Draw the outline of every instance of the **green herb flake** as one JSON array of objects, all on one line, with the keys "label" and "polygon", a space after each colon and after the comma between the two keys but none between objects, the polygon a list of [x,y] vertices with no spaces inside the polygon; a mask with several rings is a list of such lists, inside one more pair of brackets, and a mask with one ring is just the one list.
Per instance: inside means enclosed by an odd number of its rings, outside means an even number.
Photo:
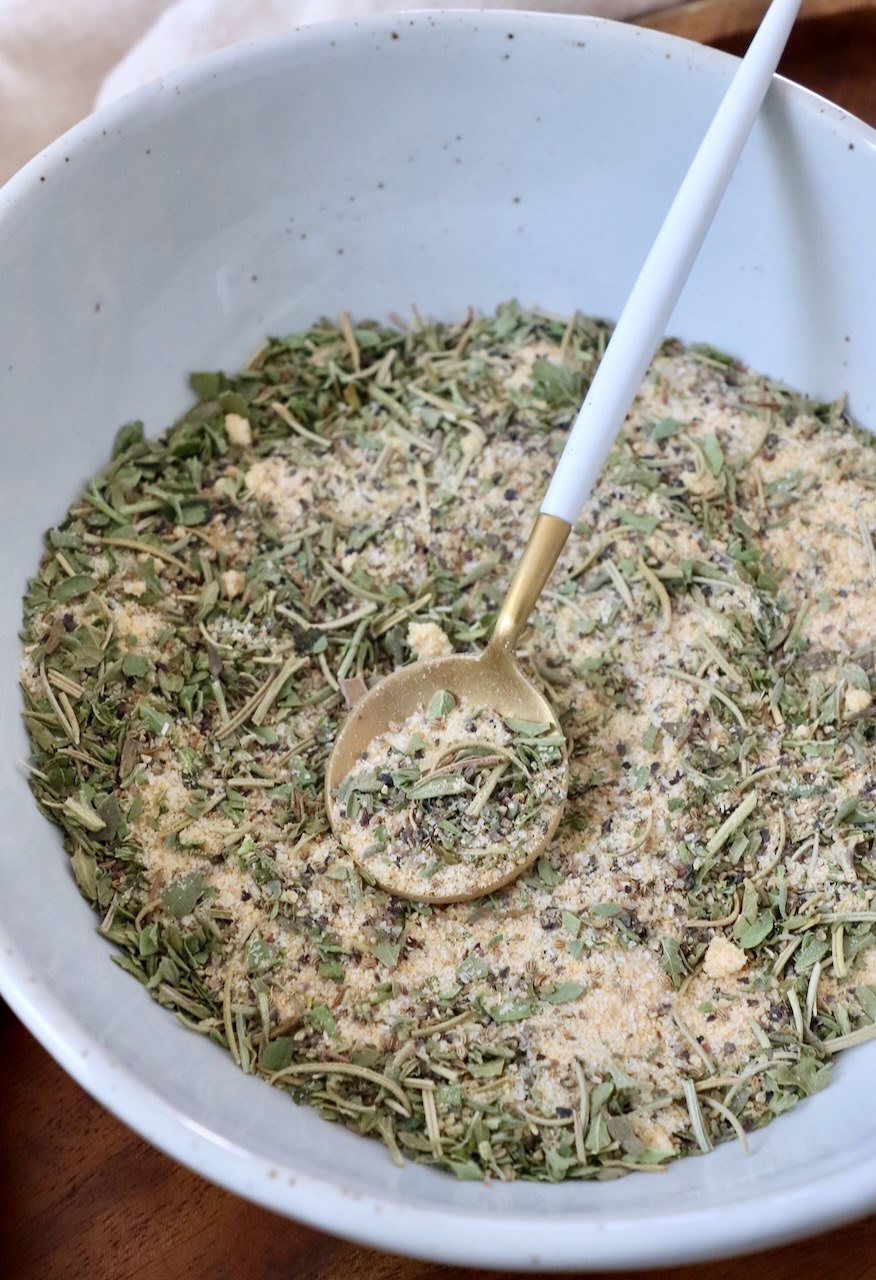
[{"label": "green herb flake", "polygon": [[321,1032],[328,1037],[335,1040],[340,1037],[336,1020],[329,1008],[325,1005],[316,1005],[310,1011],[310,1022]]},{"label": "green herb flake", "polygon": [[573,939],[577,939],[582,926],[582,922],[579,916],[574,913],[567,910],[562,910],[562,918],[563,928],[568,936]]},{"label": "green herb flake", "polygon": [[54,596],[58,603],[64,604],[78,599],[94,591],[98,585],[96,577],[83,574],[76,574],[59,583],[54,589]]},{"label": "green herb flake", "polygon": [[165,887],[161,894],[162,905],[170,915],[178,918],[190,915],[200,899],[204,889],[204,875],[199,871],[193,871],[178,878]]},{"label": "green herb flake", "polygon": [[438,719],[442,718],[451,712],[456,707],[456,700],[452,693],[445,690],[440,690],[431,696],[427,709],[427,714],[430,719]]},{"label": "green herb flake", "polygon": [[679,942],[673,938],[665,936],[660,938],[660,942],[662,955],[661,966],[669,977],[674,988],[678,991],[688,972],[688,967],[682,954]]},{"label": "green herb flake", "polygon": [[531,1001],[510,999],[492,1006],[489,1010],[489,1016],[494,1022],[501,1024],[525,1020],[533,1015],[536,1009],[535,1003]]},{"label": "green herb flake", "polygon": [[466,984],[482,980],[488,976],[490,971],[486,960],[472,952],[457,968],[457,975],[461,983]]},{"label": "green herb flake", "polygon": [[622,510],[618,514],[618,519],[621,524],[648,535],[653,534],[660,524],[659,518],[655,516],[643,515],[634,512]]},{"label": "green herb flake", "polygon": [[876,986],[862,984],[854,987],[854,993],[865,1015],[871,1023],[876,1023]]},{"label": "green herb flake", "polygon": [[672,417],[666,417],[659,422],[651,426],[648,432],[649,437],[654,441],[657,442],[667,439],[679,434],[684,430],[684,426]]},{"label": "green herb flake", "polygon": [[585,987],[577,982],[570,981],[561,983],[549,990],[542,990],[539,997],[543,1002],[553,1005],[559,1005],[568,1003],[577,999],[584,993]]},{"label": "green herb flake", "polygon": [[275,1072],[284,1070],[292,1064],[295,1053],[295,1039],[291,1036],[278,1036],[266,1044],[261,1051],[260,1060],[261,1067],[267,1072]]},{"label": "green herb flake", "polygon": [[265,939],[257,929],[251,935],[247,942],[244,953],[244,960],[247,972],[251,974],[262,974],[271,969],[277,962],[280,952],[276,944]]},{"label": "green herb flake", "polygon": [[537,864],[537,872],[540,882],[547,888],[553,887],[561,883],[563,878],[561,874],[553,867],[547,854],[542,854],[539,858]]},{"label": "green herb flake", "polygon": [[123,673],[127,676],[138,679],[146,677],[149,671],[149,663],[146,657],[132,653],[130,653],[123,659],[122,666]]},{"label": "green herb flake", "polygon": [[709,433],[701,440],[701,446],[705,460],[712,475],[716,477],[720,475],[724,465],[724,454],[720,444],[714,433]]}]

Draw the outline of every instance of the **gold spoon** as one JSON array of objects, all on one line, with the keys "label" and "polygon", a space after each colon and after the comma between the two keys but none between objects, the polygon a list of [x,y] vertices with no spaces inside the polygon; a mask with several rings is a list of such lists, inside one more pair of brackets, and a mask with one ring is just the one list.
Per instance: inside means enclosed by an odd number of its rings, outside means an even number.
[{"label": "gold spoon", "polygon": [[[354,705],[335,742],[326,773],[326,800],[330,822],[343,843],[348,824],[336,791],[374,741],[392,725],[401,725],[426,708],[435,691],[449,691],[459,703],[491,708],[504,720],[513,719],[550,724],[562,735],[553,707],[524,674],[514,657],[517,640],[571,530],[567,521],[541,513],[518,565],[486,648],[481,655],[457,655],[416,662],[385,677]],[[568,782],[568,762],[563,754],[562,799],[548,806],[523,855],[509,848],[509,857],[498,865],[466,877],[466,888],[459,892],[435,892],[434,888],[411,890],[403,873],[394,875],[391,869],[377,870],[371,862],[363,864],[381,887],[394,894],[441,904],[476,897],[494,891],[513,879],[536,859],[550,841],[561,818]]]},{"label": "gold spoon", "polygon": [[[492,709],[501,717],[551,724],[561,731],[553,708],[518,666],[515,655],[516,642],[551,573],[583,505],[589,495],[656,350],[756,118],[800,6],[800,0],[773,0],[710,126],[660,230],[613,333],[560,458],[485,650],[481,655],[447,657],[413,663],[383,679],[353,706],[328,759],[325,788],[328,817],[342,844],[351,831],[344,806],[338,803],[336,792],[375,739],[424,711],[435,692],[447,690],[460,702]],[[452,892],[411,889],[403,875],[367,863],[350,841],[350,853],[381,887],[397,895],[438,903],[470,899],[496,890],[514,879],[545,850],[561,819],[568,782],[568,761],[564,759],[562,794],[547,803],[521,857],[520,848],[500,864],[467,873],[465,888]]]}]

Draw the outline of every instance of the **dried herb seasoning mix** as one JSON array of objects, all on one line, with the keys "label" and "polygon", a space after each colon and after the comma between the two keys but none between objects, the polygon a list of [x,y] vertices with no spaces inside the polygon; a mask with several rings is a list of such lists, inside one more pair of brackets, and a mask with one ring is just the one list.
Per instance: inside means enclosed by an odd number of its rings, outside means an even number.
[{"label": "dried herb seasoning mix", "polygon": [[[816,404],[708,349],[664,344],[523,641],[520,657],[554,701],[568,742],[572,790],[552,848],[506,890],[473,902],[436,907],[387,895],[360,873],[327,828],[322,775],[334,735],[356,690],[412,659],[483,646],[554,462],[609,333],[604,325],[578,316],[567,322],[505,304],[491,317],[394,329],[343,319],[264,346],[239,375],[195,374],[196,405],[161,439],[146,440],[138,423],[119,432],[112,459],[52,531],[26,598],[22,682],[32,746],[32,788],[44,814],[62,827],[74,874],[125,968],[185,1025],[228,1048],[238,1064],[390,1149],[468,1178],[606,1178],[664,1163],[760,1126],[824,1084],[835,1051],[876,1036],[874,692],[876,465],[873,443],[836,404]],[[452,794],[402,765],[391,779],[436,845]],[[534,769],[533,744],[511,725],[512,753]]]}]

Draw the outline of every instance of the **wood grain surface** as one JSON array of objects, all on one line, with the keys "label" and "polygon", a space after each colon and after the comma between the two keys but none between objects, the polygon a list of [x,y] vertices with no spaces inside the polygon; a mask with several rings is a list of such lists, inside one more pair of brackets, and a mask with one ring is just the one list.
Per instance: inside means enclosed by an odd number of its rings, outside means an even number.
[{"label": "wood grain surface", "polygon": [[[0,1004],[0,1276],[5,1280],[174,1280],[202,1276],[217,1280],[473,1280],[491,1273],[420,1263],[355,1246],[273,1215],[215,1187],[148,1146],[106,1112],[62,1072],[5,1007]],[[873,5],[837,6],[799,22],[782,65],[782,72],[832,99],[876,125],[876,9]],[[649,1273],[657,1280],[829,1280],[876,1280],[876,1215],[815,1239],[752,1257]],[[720,4],[696,4],[698,27],[689,31],[738,53],[745,45],[745,33],[729,25],[706,27],[706,10],[745,8],[729,0]]]},{"label": "wood grain surface", "polygon": [[[476,1280],[499,1274],[413,1261],[347,1243],[274,1215],[212,1185],[154,1149],[122,1125],[70,1080],[4,1006],[0,1006],[0,1151],[3,1173],[0,1201],[0,1274],[7,1280],[182,1280],[199,1276],[215,1280]],[[754,1256],[647,1273],[656,1280],[824,1280],[873,1280],[876,1275],[876,1220],[876,1216],[814,1239]]]},{"label": "wood grain surface", "polygon": [[[660,8],[655,13],[639,18],[639,25],[668,32],[705,43],[712,43],[732,37],[745,39],[756,26],[768,7],[768,0],[686,0],[686,2]],[[846,17],[852,14],[853,22],[864,10],[876,7],[876,0],[802,0],[800,14],[803,26],[808,19]]]}]

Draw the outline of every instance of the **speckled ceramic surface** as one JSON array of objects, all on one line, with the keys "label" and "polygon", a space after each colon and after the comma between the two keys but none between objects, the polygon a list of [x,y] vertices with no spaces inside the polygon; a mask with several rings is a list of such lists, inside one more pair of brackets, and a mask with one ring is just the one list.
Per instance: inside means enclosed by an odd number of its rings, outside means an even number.
[{"label": "speckled ceramic surface", "polygon": [[[827,1225],[876,1205],[876,1044],[847,1054],[826,1091],[754,1137],[748,1160],[734,1146],[674,1166],[662,1176],[559,1186],[461,1184],[425,1168],[395,1169],[383,1147],[339,1130],[237,1070],[227,1054],[182,1029],[113,964],[69,872],[58,837],[32,806],[21,764],[27,754],[16,682],[19,601],[25,578],[37,563],[41,531],[65,510],[81,482],[103,463],[116,426],[136,416],[157,432],[187,404],[187,370],[239,364],[267,332],[288,332],[327,312],[383,316],[410,308],[449,318],[512,296],[556,310],[615,315],[732,70],[731,59],[662,36],[599,21],[521,15],[419,14],[308,31],[224,52],[146,89],[81,125],[0,191],[0,455],[2,459],[0,673],[3,814],[0,839],[0,990],[51,1053],[92,1093],[152,1142],[219,1183],[274,1209],[385,1248],[451,1261],[520,1268],[612,1268],[657,1265],[750,1249]],[[825,398],[847,389],[853,414],[876,430],[875,279],[876,134],[806,92],[779,83],[774,89],[671,326],[681,338],[709,340],[779,378]]]}]

